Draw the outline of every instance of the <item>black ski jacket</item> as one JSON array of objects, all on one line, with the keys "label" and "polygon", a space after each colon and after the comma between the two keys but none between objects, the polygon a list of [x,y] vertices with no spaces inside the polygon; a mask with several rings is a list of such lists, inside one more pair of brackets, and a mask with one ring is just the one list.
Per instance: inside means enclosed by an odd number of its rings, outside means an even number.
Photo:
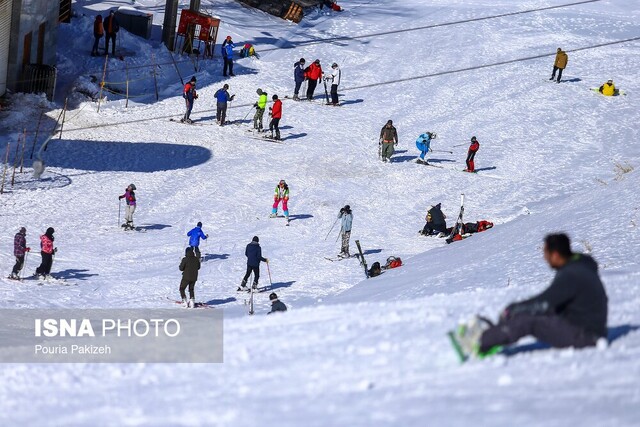
[{"label": "black ski jacket", "polygon": [[582,254],[574,254],[570,261],[558,270],[550,286],[540,294],[524,301],[510,305],[507,309],[508,318],[519,314],[555,314],[561,316],[571,324],[599,337],[607,337],[607,311],[608,299],[603,285],[599,277],[597,264],[592,257]]},{"label": "black ski jacket", "polygon": [[192,250],[186,250],[186,256],[182,260],[180,264],[179,268],[183,273],[183,279],[187,281],[191,281],[195,282],[198,278],[198,271],[200,268],[200,260],[194,254]]},{"label": "black ski jacket", "polygon": [[287,311],[287,309],[286,305],[282,302],[276,299],[272,301],[272,307],[271,311],[266,314],[271,314],[277,312],[283,312]]},{"label": "black ski jacket", "polygon": [[258,242],[253,241],[248,244],[245,251],[245,255],[247,256],[247,265],[253,267],[258,267],[261,261],[266,262],[266,259],[262,257],[261,247]]}]

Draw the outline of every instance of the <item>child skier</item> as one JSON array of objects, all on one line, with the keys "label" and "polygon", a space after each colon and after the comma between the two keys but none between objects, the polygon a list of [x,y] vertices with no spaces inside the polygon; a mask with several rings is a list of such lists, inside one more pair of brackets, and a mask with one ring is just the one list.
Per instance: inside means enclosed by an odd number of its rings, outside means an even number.
[{"label": "child skier", "polygon": [[26,227],[21,227],[14,237],[14,255],[16,259],[16,262],[9,277],[11,279],[19,280],[20,278],[19,274],[23,267],[26,253],[30,251],[30,248],[26,246]]},{"label": "child skier", "polygon": [[271,302],[271,311],[266,314],[270,314],[278,312],[286,312],[287,308],[285,304],[279,300],[277,294],[273,291],[269,296],[269,298]]},{"label": "child skier", "polygon": [[253,285],[252,284],[253,289],[257,289],[260,273],[259,267],[261,262],[269,262],[267,258],[262,257],[262,254],[258,236],[254,236],[251,242],[246,246],[245,255],[247,258],[247,267],[245,275],[238,290],[239,291],[248,291],[246,284],[252,272],[254,274]]},{"label": "child skier", "polygon": [[119,196],[119,199],[125,199],[126,204],[125,211],[125,223],[121,225],[125,230],[125,231],[134,229],[133,220],[133,215],[136,209],[136,198],[135,193],[136,187],[134,184],[130,184],[125,190],[124,194]]},{"label": "child skier", "polygon": [[330,83],[330,87],[331,101],[327,104],[335,106],[339,106],[338,89],[339,84],[340,86],[341,75],[341,71],[337,63],[333,63],[331,67],[333,69],[329,72],[325,73],[325,81]]},{"label": "child skier", "polygon": [[416,146],[421,152],[419,159],[418,158],[417,163],[422,164],[428,164],[428,160],[425,160],[425,157],[430,150],[431,152],[430,146],[431,140],[436,138],[438,136],[432,132],[426,132],[421,134],[416,141]]},{"label": "child skier", "polygon": [[476,153],[479,149],[480,145],[475,136],[471,137],[471,143],[467,155],[466,162],[467,168],[463,171],[474,173],[475,171],[474,158]]},{"label": "child skier", "polygon": [[289,187],[284,179],[279,181],[279,184],[275,187],[274,194],[274,203],[272,209],[272,213],[270,214],[270,218],[276,218],[279,204],[282,200],[282,207],[287,223],[289,223],[289,213],[288,209],[289,191]]},{"label": "child skier", "polygon": [[53,257],[57,250],[54,246],[54,233],[55,231],[53,227],[49,227],[44,235],[40,235],[41,247],[41,251],[42,261],[39,267],[36,269],[35,276],[40,276],[43,278],[50,275],[51,270],[53,261]]},{"label": "child skier", "polygon": [[183,91],[183,98],[185,99],[186,107],[186,111],[184,116],[181,120],[181,122],[191,124],[192,122],[190,116],[193,106],[194,100],[198,98],[195,88],[196,84],[196,78],[194,75],[185,85]]},{"label": "child skier", "polygon": [[199,249],[200,239],[206,240],[209,237],[208,234],[204,234],[202,230],[202,222],[198,222],[196,227],[195,227],[188,232],[187,235],[189,238],[189,244],[191,249],[193,249],[197,258],[201,258],[201,253]]}]

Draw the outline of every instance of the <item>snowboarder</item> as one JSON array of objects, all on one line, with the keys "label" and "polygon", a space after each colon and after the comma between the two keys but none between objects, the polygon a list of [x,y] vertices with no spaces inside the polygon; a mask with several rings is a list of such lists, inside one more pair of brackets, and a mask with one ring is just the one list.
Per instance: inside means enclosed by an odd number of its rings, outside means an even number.
[{"label": "snowboarder", "polygon": [[254,124],[254,128],[260,132],[262,132],[263,128],[263,115],[265,111],[268,100],[266,91],[265,93],[261,88],[257,89],[257,93],[259,97],[258,101],[254,105],[255,109],[256,107],[256,112],[253,120]]},{"label": "snowboarder", "polygon": [[350,258],[349,248],[350,234],[351,234],[353,215],[351,209],[349,205],[345,205],[342,209],[341,207],[338,218],[341,218],[341,228],[340,233],[342,238],[341,241],[341,251],[338,257],[341,258]]},{"label": "snowboarder", "polygon": [[136,186],[132,183],[125,189],[125,193],[119,196],[119,199],[125,199],[126,206],[125,207],[125,223],[121,226],[126,230],[134,230],[133,219],[133,215],[136,209],[136,198],[135,194]]},{"label": "snowboarder", "polygon": [[233,48],[235,48],[235,44],[232,41],[231,36],[227,36],[225,40],[222,45],[222,55],[224,63],[223,66],[223,76],[227,77],[227,70],[229,75],[230,76],[236,76],[233,72]]},{"label": "snowboarder", "polygon": [[53,259],[54,254],[57,252],[57,248],[54,247],[54,233],[55,231],[53,227],[48,227],[45,234],[40,236],[41,246],[41,251],[42,261],[39,267],[36,269],[35,276],[40,276],[44,278],[49,275],[52,267]]},{"label": "snowboarder", "polygon": [[97,15],[94,22],[93,35],[94,33],[94,43],[92,49],[91,56],[98,56],[99,54],[98,47],[100,39],[104,36],[104,31],[103,20],[102,15]]},{"label": "snowboarder", "polygon": [[446,223],[446,218],[445,214],[441,211],[441,203],[436,204],[438,205],[433,206],[429,209],[425,218],[426,222],[425,226],[419,233],[426,236],[435,235],[446,234],[447,230]]},{"label": "snowboarder", "polygon": [[184,116],[181,120],[181,122],[191,124],[192,122],[190,118],[190,115],[194,104],[194,100],[199,98],[198,97],[195,87],[196,87],[196,77],[194,76],[184,85],[183,94],[183,98],[185,99],[186,107],[186,111]]},{"label": "snowboarder", "polygon": [[394,145],[398,145],[398,138],[396,129],[393,125],[392,120],[388,120],[386,124],[382,129],[380,133],[379,144],[381,147],[381,155],[383,162],[391,161],[390,160],[394,152]]},{"label": "snowboarder", "polygon": [[294,91],[293,100],[298,101],[300,100],[299,95],[299,91],[301,86],[305,79],[305,59],[300,57],[300,60],[294,64],[294,76],[295,86]]},{"label": "snowboarder", "polygon": [[568,60],[568,56],[566,52],[562,51],[562,49],[558,47],[557,51],[554,64],[552,75],[549,80],[553,81],[557,70],[558,72],[557,83],[560,83],[563,71],[566,67]]},{"label": "snowboarder", "polygon": [[466,162],[467,168],[463,171],[474,173],[475,171],[475,166],[474,161],[475,155],[479,149],[480,145],[475,136],[471,137],[471,143],[467,155]]},{"label": "snowboarder", "polygon": [[530,335],[556,348],[572,347],[579,348],[595,346],[598,340],[607,336],[607,309],[608,299],[603,285],[598,274],[598,265],[592,257],[572,252],[569,237],[565,234],[550,234],[544,238],[544,257],[549,266],[557,272],[550,286],[541,293],[527,300],[510,304],[502,311],[498,325],[492,325],[487,319],[477,318],[468,325],[462,325],[453,336],[466,355],[482,356],[495,353],[503,346],[515,343],[522,337]]},{"label": "snowboarder", "polygon": [[260,261],[268,263],[269,262],[267,258],[263,258],[258,236],[254,236],[251,243],[248,244],[245,251],[245,255],[247,256],[247,269],[238,291],[244,290],[248,290],[247,286],[247,282],[252,272],[254,273],[253,286],[252,284],[253,289],[257,289],[260,273]]},{"label": "snowboarder", "polygon": [[119,30],[119,24],[117,19],[113,10],[111,10],[108,17],[104,21],[103,25],[104,31],[106,35],[105,40],[105,56],[108,52],[109,41],[111,40],[112,50],[112,55],[115,56],[116,36]]},{"label": "snowboarder", "polygon": [[315,90],[317,85],[321,79],[323,74],[319,59],[316,59],[310,66],[305,69],[305,76],[308,80],[307,93],[307,100],[312,101]]},{"label": "snowboarder", "polygon": [[226,123],[227,101],[233,101],[235,95],[229,95],[228,88],[229,90],[229,85],[224,83],[223,87],[217,90],[214,95],[217,101],[216,120],[219,125],[222,126]]},{"label": "snowboarder", "polygon": [[[179,270],[182,271],[182,277],[179,290],[182,300],[183,307],[188,308],[195,308],[195,294],[194,290],[195,284],[198,278],[198,271],[201,266],[199,257],[195,256],[192,247],[188,247],[185,251],[185,257],[180,261]],[[189,292],[189,300],[187,300],[185,291],[188,286]]]},{"label": "snowboarder", "polygon": [[274,201],[272,209],[272,213],[270,214],[270,218],[276,218],[279,204],[282,200],[282,208],[287,222],[289,222],[288,199],[289,201],[289,188],[285,180],[281,179],[275,188],[274,193]]},{"label": "snowboarder", "polygon": [[26,246],[26,227],[21,227],[14,237],[14,255],[16,259],[16,263],[13,267],[12,272],[9,278],[19,280],[20,278],[19,274],[23,267],[24,266],[25,254],[30,251],[30,248]]},{"label": "snowboarder", "polygon": [[331,67],[332,71],[325,73],[325,80],[331,84],[331,88],[330,92],[331,96],[331,100],[330,104],[334,106],[339,106],[338,92],[338,87],[340,83],[341,77],[341,71],[337,63],[333,63]]},{"label": "snowboarder", "polygon": [[425,159],[425,157],[430,150],[431,152],[430,144],[432,139],[434,139],[438,136],[432,132],[426,132],[421,134],[416,141],[416,146],[421,152],[417,163],[422,164],[428,164],[428,160]]},{"label": "snowboarder", "polygon": [[612,79],[609,79],[607,82],[600,86],[598,90],[602,95],[607,96],[613,96],[617,93],[616,92],[615,86]]},{"label": "snowboarder", "polygon": [[[269,129],[271,133],[271,138],[277,140],[281,140],[280,132],[279,128],[279,124],[282,114],[282,101],[278,99],[278,95],[273,94],[272,99],[274,101],[273,106],[269,108],[271,117],[271,120],[269,125]],[[275,131],[275,137],[274,134],[274,129]]]},{"label": "snowboarder", "polygon": [[188,232],[187,235],[189,238],[189,243],[190,247],[194,250],[196,257],[201,258],[201,253],[199,247],[200,239],[206,240],[209,236],[208,234],[204,234],[202,230],[202,222],[198,222],[196,227],[195,227]]},{"label": "snowboarder", "polygon": [[270,314],[278,312],[286,312],[287,308],[285,304],[279,300],[277,294],[273,291],[269,296],[269,298],[271,302],[271,311],[266,314]]}]

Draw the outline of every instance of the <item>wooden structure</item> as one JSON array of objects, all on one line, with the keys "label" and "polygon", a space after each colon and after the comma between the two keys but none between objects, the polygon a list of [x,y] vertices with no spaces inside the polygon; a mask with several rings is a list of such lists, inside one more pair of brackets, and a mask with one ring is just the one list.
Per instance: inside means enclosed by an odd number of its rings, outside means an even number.
[{"label": "wooden structure", "polygon": [[237,0],[240,2],[247,5],[261,10],[278,17],[298,23],[299,23],[304,15],[304,9],[318,6],[324,2],[321,0]]},{"label": "wooden structure", "polygon": [[[202,54],[206,57],[213,57],[213,48],[217,38],[220,19],[212,17],[211,15],[186,9],[183,9],[179,21],[176,41],[178,45],[177,47],[181,52]],[[200,47],[204,42],[204,50]]]}]

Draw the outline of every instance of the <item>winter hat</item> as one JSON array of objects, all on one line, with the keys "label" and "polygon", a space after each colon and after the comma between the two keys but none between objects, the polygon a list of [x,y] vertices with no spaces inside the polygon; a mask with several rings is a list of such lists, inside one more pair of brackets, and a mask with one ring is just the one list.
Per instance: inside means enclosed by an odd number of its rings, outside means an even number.
[{"label": "winter hat", "polygon": [[44,234],[51,236],[49,235],[53,235],[55,233],[55,229],[53,227],[49,227],[46,231],[46,233]]},{"label": "winter hat", "polygon": [[351,211],[350,205],[345,205],[344,207],[345,211]]},{"label": "winter hat", "polygon": [[273,301],[278,299],[277,294],[274,292],[272,292],[269,296],[270,301]]},{"label": "winter hat", "polygon": [[274,94],[272,97],[273,100],[277,100],[278,99],[278,95]]},{"label": "winter hat", "polygon": [[337,63],[333,63],[331,67],[333,68],[337,68],[338,66],[338,64]]},{"label": "winter hat", "polygon": [[194,76],[189,80],[194,83],[196,82],[196,77]]},{"label": "winter hat", "polygon": [[252,240],[254,242],[259,242],[259,238],[258,236],[254,236]]},{"label": "winter hat", "polygon": [[387,125],[392,125],[393,124],[392,120],[388,120]]},{"label": "winter hat", "polygon": [[187,247],[185,250],[185,256],[189,256],[190,254],[193,255],[193,249],[191,247]]},{"label": "winter hat", "polygon": [[224,84],[223,88],[226,89],[230,88],[229,87],[229,85],[228,84]]},{"label": "winter hat", "polygon": [[264,94],[263,93],[262,89],[258,88],[257,90],[257,94],[260,95]]},{"label": "winter hat", "polygon": [[299,62],[304,63],[306,62],[304,58],[300,58]]},{"label": "winter hat", "polygon": [[229,34],[226,38],[226,40],[231,40],[232,38]]},{"label": "winter hat", "polygon": [[197,225],[197,227],[202,227],[202,222],[198,222]]},{"label": "winter hat", "polygon": [[26,230],[27,231],[25,227],[21,227],[19,231],[22,234],[26,234]]},{"label": "winter hat", "polygon": [[132,189],[130,190],[134,190],[135,191],[137,189],[135,185],[132,183],[128,186]]},{"label": "winter hat", "polygon": [[320,64],[320,60],[318,59],[317,58],[314,62],[314,63],[319,64]]},{"label": "winter hat", "polygon": [[477,141],[476,137],[474,136],[472,136],[471,141],[473,142]]}]

